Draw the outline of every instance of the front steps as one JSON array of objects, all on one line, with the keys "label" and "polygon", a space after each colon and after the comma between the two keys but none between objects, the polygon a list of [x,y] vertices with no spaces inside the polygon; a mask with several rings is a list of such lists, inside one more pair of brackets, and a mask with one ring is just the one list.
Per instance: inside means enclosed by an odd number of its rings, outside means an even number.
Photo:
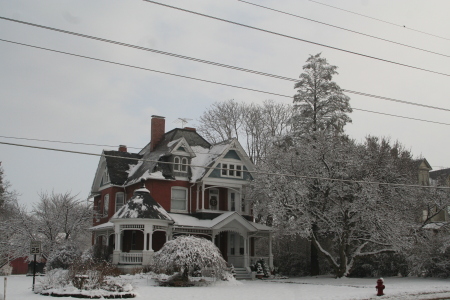
[{"label": "front steps", "polygon": [[246,268],[237,268],[236,266],[235,271],[235,278],[238,280],[250,280],[252,279],[251,272],[248,272]]}]

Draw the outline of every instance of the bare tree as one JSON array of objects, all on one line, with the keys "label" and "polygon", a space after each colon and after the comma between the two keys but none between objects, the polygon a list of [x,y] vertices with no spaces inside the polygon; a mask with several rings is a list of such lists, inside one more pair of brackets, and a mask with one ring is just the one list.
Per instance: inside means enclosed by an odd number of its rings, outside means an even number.
[{"label": "bare tree", "polygon": [[228,101],[215,103],[203,113],[199,120],[200,124],[199,131],[204,137],[214,143],[234,137],[238,138],[246,149],[249,156],[255,163],[264,158],[267,150],[271,145],[275,137],[289,133],[291,129],[292,105],[277,103],[271,100],[264,101],[262,105],[251,103],[253,104],[238,103],[233,100]]}]

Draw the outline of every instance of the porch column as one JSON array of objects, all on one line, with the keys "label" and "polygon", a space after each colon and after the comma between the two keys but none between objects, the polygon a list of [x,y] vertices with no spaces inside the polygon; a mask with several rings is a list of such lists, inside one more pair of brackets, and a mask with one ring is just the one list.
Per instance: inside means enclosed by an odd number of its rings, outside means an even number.
[{"label": "porch column", "polygon": [[203,181],[202,183],[202,210],[204,209],[205,195],[205,185]]},{"label": "porch column", "polygon": [[115,248],[113,252],[113,264],[119,264],[120,259],[120,255],[121,249],[120,250],[121,240],[121,235],[120,226],[119,224],[115,224],[114,228],[115,236]]},{"label": "porch column", "polygon": [[106,233],[106,246],[109,246],[109,230],[107,230]]},{"label": "porch column", "polygon": [[272,268],[273,268],[273,262],[272,245],[272,234],[270,231],[269,236],[269,267]]},{"label": "porch column", "polygon": [[196,200],[196,211],[200,210],[199,209],[199,189],[200,187],[197,183],[197,187]]},{"label": "porch column", "polygon": [[[153,257],[152,241],[153,225],[148,224],[144,224],[144,245],[142,253],[142,265],[150,265],[152,261]],[[149,238],[146,237],[149,235]],[[148,248],[147,246],[148,243]]]},{"label": "porch column", "polygon": [[248,235],[247,233],[244,237],[243,235],[244,247],[244,266],[246,269],[249,265],[249,257],[248,253],[249,248],[248,243]]}]

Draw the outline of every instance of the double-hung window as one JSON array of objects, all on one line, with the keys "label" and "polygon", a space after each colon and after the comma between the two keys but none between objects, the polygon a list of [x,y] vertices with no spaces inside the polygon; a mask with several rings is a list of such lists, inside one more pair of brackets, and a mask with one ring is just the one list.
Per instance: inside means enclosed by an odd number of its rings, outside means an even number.
[{"label": "double-hung window", "polygon": [[124,204],[124,193],[122,192],[118,192],[117,194],[116,192],[115,199],[115,211],[117,212]]},{"label": "double-hung window", "polygon": [[103,211],[103,216],[108,216],[109,210],[109,194],[108,194],[104,196]]},{"label": "double-hung window", "polygon": [[179,187],[172,187],[171,196],[171,211],[179,211],[183,212],[187,211],[187,198],[188,194],[187,192],[187,188]]}]

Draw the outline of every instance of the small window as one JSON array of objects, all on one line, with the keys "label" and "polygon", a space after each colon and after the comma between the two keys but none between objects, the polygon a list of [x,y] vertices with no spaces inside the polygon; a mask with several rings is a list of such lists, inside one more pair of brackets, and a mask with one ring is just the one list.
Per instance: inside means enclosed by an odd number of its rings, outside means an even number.
[{"label": "small window", "polygon": [[184,157],[181,160],[181,172],[187,172],[187,169],[188,159]]},{"label": "small window", "polygon": [[242,169],[242,166],[240,165],[236,165],[236,177],[242,177],[241,173]]},{"label": "small window", "polygon": [[228,175],[228,171],[227,168],[228,170],[228,165],[226,164],[222,164],[222,175],[226,176]]},{"label": "small window", "polygon": [[104,216],[108,216],[109,210],[109,196],[108,194],[104,196],[103,213]]},{"label": "small window", "polygon": [[174,160],[174,165],[173,167],[174,171],[180,171],[180,159],[179,157],[175,157]]},{"label": "small window", "polygon": [[171,211],[187,211],[187,190],[186,188],[178,187],[173,187],[172,189],[171,202]]},{"label": "small window", "polygon": [[115,198],[116,196],[115,201],[115,209],[116,213],[122,206],[123,208],[124,202],[124,193],[122,192],[118,192],[120,193],[116,193]]}]

